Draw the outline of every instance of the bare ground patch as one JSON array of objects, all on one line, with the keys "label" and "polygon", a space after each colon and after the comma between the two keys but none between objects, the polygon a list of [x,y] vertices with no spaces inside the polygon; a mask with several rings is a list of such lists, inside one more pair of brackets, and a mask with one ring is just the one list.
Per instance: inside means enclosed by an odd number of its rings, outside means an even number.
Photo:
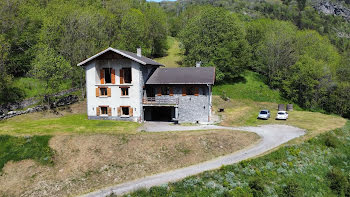
[{"label": "bare ground patch", "polygon": [[54,166],[42,166],[33,161],[29,160],[17,162],[10,162],[6,164],[0,177],[0,192],[10,196],[65,196],[75,195],[110,185],[173,169],[182,167],[212,159],[216,157],[234,152],[248,146],[257,141],[259,137],[255,134],[246,132],[223,130],[215,130],[211,131],[200,131],[157,133],[146,133],[111,135],[94,134],[90,135],[58,135],[52,138],[49,145],[55,150]]}]

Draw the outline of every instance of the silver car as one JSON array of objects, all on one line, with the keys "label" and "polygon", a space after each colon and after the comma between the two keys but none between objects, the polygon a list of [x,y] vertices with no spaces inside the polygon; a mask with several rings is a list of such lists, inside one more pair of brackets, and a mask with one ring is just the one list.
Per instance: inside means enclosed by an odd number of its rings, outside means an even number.
[{"label": "silver car", "polygon": [[270,116],[270,111],[268,110],[262,110],[259,112],[258,119],[265,119],[265,120],[269,119],[271,115]]}]

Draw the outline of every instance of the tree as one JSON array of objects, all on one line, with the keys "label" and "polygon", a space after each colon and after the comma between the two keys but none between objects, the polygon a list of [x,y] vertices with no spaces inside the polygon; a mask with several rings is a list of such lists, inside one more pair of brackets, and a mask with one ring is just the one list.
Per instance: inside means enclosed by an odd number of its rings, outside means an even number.
[{"label": "tree", "polygon": [[336,78],[336,72],[337,68],[341,63],[341,58],[337,50],[330,42],[327,37],[322,36],[318,33],[316,31],[310,30],[305,30],[301,31],[298,31],[296,35],[296,39],[297,41],[296,45],[297,53],[302,56],[302,55],[306,55],[316,60],[321,60],[326,64],[328,68],[331,72],[332,77]]},{"label": "tree", "polygon": [[[146,42],[148,31],[147,33],[146,21],[145,17],[141,11],[136,9],[130,9],[123,17],[121,25],[120,38],[122,39],[119,41],[121,48],[122,48],[126,50],[136,52],[137,47],[140,47],[144,49],[149,49],[149,45],[151,44]],[[148,50],[143,50],[143,54],[149,56],[151,52]]]},{"label": "tree", "polygon": [[19,89],[15,87],[13,87],[13,76],[9,74],[8,73],[8,69],[7,64],[10,47],[10,44],[7,42],[2,34],[0,34],[0,85],[1,83],[0,90],[0,103],[7,103],[16,101],[21,100],[24,96],[24,92]]},{"label": "tree", "polygon": [[218,82],[222,82],[233,79],[239,76],[246,67],[250,57],[249,45],[245,38],[245,33],[243,25],[237,16],[221,8],[204,7],[198,15],[192,18],[182,31],[181,31],[179,36],[183,46],[185,56],[184,60],[185,66],[194,66],[196,61],[201,61],[204,66],[212,66],[216,67],[216,79]]},{"label": "tree", "polygon": [[[31,71],[32,76],[45,82],[45,95],[43,96],[48,96],[53,93],[57,92],[60,86],[68,77],[71,71],[71,67],[68,61],[64,59],[61,55],[57,54],[54,50],[46,46],[42,46],[39,51],[41,51],[36,56],[32,64],[33,68]],[[51,100],[48,100],[49,105]]]},{"label": "tree", "polygon": [[330,90],[334,84],[331,76],[331,72],[327,64],[323,61],[314,59],[308,56],[304,55],[299,60],[295,65],[291,66],[291,74],[282,82],[283,86],[282,91],[285,97],[298,104],[302,107],[310,109],[314,109],[321,108],[323,104],[327,102],[327,95]]},{"label": "tree", "polygon": [[267,84],[274,88],[278,88],[282,81],[287,77],[288,73],[289,67],[295,64],[298,56],[296,48],[296,27],[292,24],[288,22],[284,22],[275,20],[266,20],[264,19],[255,21],[250,24],[247,38],[251,44],[253,56],[253,60],[250,65],[253,69],[266,76],[268,80]]},{"label": "tree", "polygon": [[168,30],[167,23],[167,18],[165,13],[158,5],[151,3],[148,8],[146,8],[145,14],[147,21],[148,31],[148,36],[147,36],[151,46],[151,56],[154,57],[160,57],[165,55],[166,53],[166,49],[168,48],[167,43],[167,34],[168,36],[167,28]]}]

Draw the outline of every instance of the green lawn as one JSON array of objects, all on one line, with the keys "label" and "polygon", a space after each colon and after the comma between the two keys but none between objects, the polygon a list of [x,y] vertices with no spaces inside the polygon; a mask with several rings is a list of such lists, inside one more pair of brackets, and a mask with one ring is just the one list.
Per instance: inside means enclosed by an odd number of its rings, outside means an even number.
[{"label": "green lawn", "polygon": [[88,120],[87,115],[83,114],[75,114],[67,115],[60,117],[44,117],[43,113],[38,113],[28,114],[12,118],[4,121],[0,121],[0,134],[16,134],[14,135],[28,134],[32,135],[55,134],[65,133],[72,134],[77,133],[81,134],[86,133],[110,133],[108,134],[131,132],[135,131],[139,124],[134,122],[113,121],[103,120]]},{"label": "green lawn", "polygon": [[154,187],[148,190],[143,189],[133,193],[130,196],[225,196],[244,197],[265,196],[347,196],[350,192],[350,124],[349,122],[341,129],[337,129],[321,135],[314,138],[301,144],[282,147],[276,151],[262,157],[250,160],[243,161],[237,164],[223,166],[220,170],[208,171],[196,176],[189,177],[181,181]]},{"label": "green lawn", "polygon": [[238,82],[230,84],[218,85],[213,86],[213,95],[225,95],[230,98],[235,99],[249,99],[255,101],[263,102],[286,103],[285,99],[282,98],[279,91],[270,89],[264,82],[259,74],[251,71],[246,71],[243,75],[241,80]]},{"label": "green lawn", "polygon": [[163,64],[166,67],[180,67],[180,64],[182,60],[182,56],[179,44],[180,44],[179,41],[176,40],[176,38],[172,37],[169,36],[167,40],[169,48],[167,52],[167,56],[160,58],[156,58],[155,61],[156,61]]},{"label": "green lawn", "polygon": [[0,135],[0,172],[5,164],[9,161],[18,161],[26,159],[32,159],[42,164],[48,164],[52,163],[53,150],[49,147],[48,142],[52,136],[34,136],[18,137],[6,135]]}]

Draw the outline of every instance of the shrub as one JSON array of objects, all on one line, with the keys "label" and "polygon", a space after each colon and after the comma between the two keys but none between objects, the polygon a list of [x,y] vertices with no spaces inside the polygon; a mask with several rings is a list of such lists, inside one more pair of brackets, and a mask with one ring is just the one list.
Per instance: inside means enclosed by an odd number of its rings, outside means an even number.
[{"label": "shrub", "polygon": [[245,188],[237,187],[236,188],[225,193],[225,196],[234,197],[253,197],[253,194],[249,188]]},{"label": "shrub", "polygon": [[296,180],[292,179],[288,181],[285,187],[283,187],[283,192],[282,196],[291,197],[296,197],[303,196],[303,190],[300,186]]},{"label": "shrub", "polygon": [[329,134],[325,135],[325,137],[324,144],[328,147],[336,148],[338,146],[339,140],[334,136],[330,134]]},{"label": "shrub", "polygon": [[154,197],[162,196],[166,196],[167,194],[167,187],[157,186],[153,186],[155,187],[151,187],[149,190],[150,197],[151,196],[156,196]]},{"label": "shrub", "polygon": [[340,196],[344,196],[345,192],[349,186],[349,183],[346,177],[341,170],[337,169],[338,168],[334,168],[329,172],[328,172],[326,176],[329,181],[329,186],[332,191],[336,194]]},{"label": "shrub", "polygon": [[249,182],[249,186],[251,189],[254,196],[254,197],[259,196],[263,196],[264,190],[265,192],[264,181],[261,179],[263,178],[257,177],[259,178],[254,178]]}]

